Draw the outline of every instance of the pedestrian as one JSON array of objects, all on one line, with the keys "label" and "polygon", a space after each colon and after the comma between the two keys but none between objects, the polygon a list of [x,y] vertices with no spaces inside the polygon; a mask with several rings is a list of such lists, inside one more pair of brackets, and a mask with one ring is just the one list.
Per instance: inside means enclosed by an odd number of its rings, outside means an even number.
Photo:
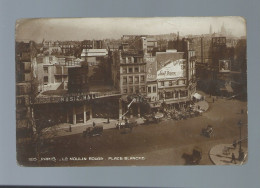
[{"label": "pedestrian", "polygon": [[69,132],[72,132],[72,128],[70,124],[69,127]]},{"label": "pedestrian", "polygon": [[107,123],[110,123],[109,118],[108,116]]},{"label": "pedestrian", "polygon": [[93,122],[93,127],[95,127],[95,122]]},{"label": "pedestrian", "polygon": [[237,145],[237,141],[235,140],[234,139],[233,144],[234,149],[236,149]]},{"label": "pedestrian", "polygon": [[213,104],[215,100],[213,96]]},{"label": "pedestrian", "polygon": [[233,160],[236,165],[236,161],[234,153],[232,153],[232,158],[231,162],[232,164]]}]

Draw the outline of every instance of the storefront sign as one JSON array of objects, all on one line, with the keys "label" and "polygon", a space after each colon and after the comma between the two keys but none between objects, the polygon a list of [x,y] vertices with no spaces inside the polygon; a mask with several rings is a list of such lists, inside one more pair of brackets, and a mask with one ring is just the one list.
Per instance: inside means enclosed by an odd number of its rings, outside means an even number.
[{"label": "storefront sign", "polygon": [[158,71],[157,72],[157,78],[158,80],[171,79],[183,77],[187,76],[186,75],[186,60],[184,59],[178,59],[180,60],[173,61],[168,64]]},{"label": "storefront sign", "polygon": [[43,97],[39,97],[35,99],[35,104],[39,104],[54,103],[72,102],[87,101],[89,101],[97,98],[110,97],[112,96],[119,95],[119,92],[108,92],[104,93],[97,93],[91,94],[79,95],[75,95],[57,96]]}]

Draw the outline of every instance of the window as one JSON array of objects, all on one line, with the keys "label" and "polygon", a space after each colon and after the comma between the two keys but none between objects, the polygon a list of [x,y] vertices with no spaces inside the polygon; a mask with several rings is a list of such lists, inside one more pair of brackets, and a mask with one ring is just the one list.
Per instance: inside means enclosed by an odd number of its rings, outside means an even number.
[{"label": "window", "polygon": [[128,57],[128,63],[132,63],[132,57]]},{"label": "window", "polygon": [[85,75],[81,75],[81,79],[82,83],[83,84],[87,83],[85,81]]},{"label": "window", "polygon": [[135,83],[137,83],[138,85],[139,81],[139,76],[135,76]]},{"label": "window", "polygon": [[56,74],[62,74],[62,67],[60,66],[56,66]]},{"label": "window", "polygon": [[139,67],[135,67],[135,72],[139,72]]},{"label": "window", "polygon": [[179,92],[177,90],[175,93],[175,98],[179,98]]},{"label": "window", "polygon": [[127,93],[127,89],[125,89],[127,88],[123,89],[123,93]]},{"label": "window", "polygon": [[151,93],[151,87],[148,87],[148,93]]},{"label": "window", "polygon": [[122,63],[126,64],[124,63],[126,63],[126,58],[122,58]]},{"label": "window", "polygon": [[139,93],[139,87],[137,85],[135,88],[135,93]]},{"label": "window", "polygon": [[55,82],[57,83],[61,83],[62,81],[62,77],[58,76],[56,77],[55,78]]},{"label": "window", "polygon": [[44,73],[46,73],[47,75],[48,71],[48,67],[44,67]]},{"label": "window", "polygon": [[134,63],[137,63],[137,57],[134,57]]},{"label": "window", "polygon": [[127,68],[123,68],[123,73],[126,74],[127,72]]},{"label": "window", "polygon": [[156,86],[153,86],[153,93],[156,93]]},{"label": "window", "polygon": [[141,78],[140,82],[143,83],[145,79],[144,75],[143,75],[139,78]]},{"label": "window", "polygon": [[161,85],[162,86],[164,86],[164,82],[162,80]]},{"label": "window", "polygon": [[19,89],[19,95],[23,95],[26,94],[26,90],[24,86],[20,86],[18,87]]},{"label": "window", "polygon": [[165,98],[168,99],[173,98],[173,93],[171,92],[166,92],[165,94]]},{"label": "window", "polygon": [[140,72],[144,72],[144,66],[140,66]]},{"label": "window", "polygon": [[141,92],[145,92],[145,86],[141,86]]},{"label": "window", "polygon": [[169,86],[172,86],[172,81],[169,81]]},{"label": "window", "polygon": [[133,93],[133,87],[129,87],[129,92],[132,93]]},{"label": "window", "polygon": [[48,83],[48,76],[44,76],[44,83]]},{"label": "window", "polygon": [[129,77],[129,83],[132,84],[133,82],[133,77],[131,77],[133,76]]},{"label": "window", "polygon": [[180,97],[186,97],[187,95],[187,91],[180,91]]},{"label": "window", "polygon": [[127,84],[127,77],[123,77],[123,83],[124,85]]},{"label": "window", "polygon": [[133,69],[132,68],[128,68],[128,72],[131,73],[133,72]]}]

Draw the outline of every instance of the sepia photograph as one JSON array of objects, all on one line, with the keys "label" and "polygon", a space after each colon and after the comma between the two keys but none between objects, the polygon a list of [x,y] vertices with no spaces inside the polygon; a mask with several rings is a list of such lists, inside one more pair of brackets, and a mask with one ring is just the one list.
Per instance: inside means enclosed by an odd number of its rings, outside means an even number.
[{"label": "sepia photograph", "polygon": [[16,20],[15,41],[16,112],[16,139],[17,165],[27,167],[124,166],[227,165],[244,165],[248,160],[247,54],[247,41],[246,20],[242,17],[173,17],[123,18],[30,18]]}]

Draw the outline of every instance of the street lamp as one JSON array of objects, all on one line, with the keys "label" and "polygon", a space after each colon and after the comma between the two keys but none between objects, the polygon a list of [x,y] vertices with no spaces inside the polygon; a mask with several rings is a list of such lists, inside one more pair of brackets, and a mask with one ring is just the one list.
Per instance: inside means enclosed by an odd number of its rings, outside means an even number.
[{"label": "street lamp", "polygon": [[242,161],[244,158],[244,153],[242,149],[241,143],[242,141],[241,135],[242,123],[243,125],[242,120],[239,120],[238,123],[239,128],[240,132],[239,148],[239,158],[238,156],[239,161]]}]

